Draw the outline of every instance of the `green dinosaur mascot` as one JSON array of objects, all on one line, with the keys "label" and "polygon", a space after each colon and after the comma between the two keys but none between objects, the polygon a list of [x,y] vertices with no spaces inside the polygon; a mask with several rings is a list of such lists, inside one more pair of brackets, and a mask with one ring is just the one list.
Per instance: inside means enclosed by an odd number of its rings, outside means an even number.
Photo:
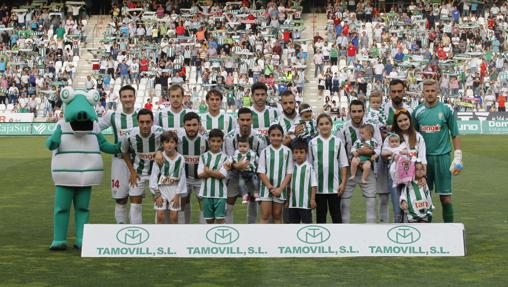
[{"label": "green dinosaur mascot", "polygon": [[89,204],[92,186],[101,184],[103,175],[103,163],[100,151],[111,154],[120,153],[120,146],[109,143],[101,133],[97,121],[97,115],[94,109],[95,104],[99,101],[99,94],[95,91],[86,92],[81,90],[74,90],[69,87],[64,87],[61,92],[60,96],[63,103],[64,118],[59,121],[53,134],[48,138],[46,145],[53,152],[51,167],[53,180],[56,186],[54,210],[54,234],[50,250],[67,250],[67,234],[71,204],[74,204],[75,216],[75,240],[74,247],[80,249],[82,245],[83,229],[89,218]]}]

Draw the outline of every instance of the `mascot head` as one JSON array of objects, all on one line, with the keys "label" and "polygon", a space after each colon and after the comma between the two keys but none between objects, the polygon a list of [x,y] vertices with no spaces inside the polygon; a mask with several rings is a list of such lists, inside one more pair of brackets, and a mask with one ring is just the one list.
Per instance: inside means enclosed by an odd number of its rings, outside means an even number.
[{"label": "mascot head", "polygon": [[89,131],[93,131],[93,122],[97,120],[97,115],[94,109],[94,107],[100,99],[100,96],[98,92],[94,90],[88,92],[81,90],[75,90],[70,87],[66,87],[61,90],[60,96],[63,103],[64,120],[69,123],[74,131],[78,132]]}]

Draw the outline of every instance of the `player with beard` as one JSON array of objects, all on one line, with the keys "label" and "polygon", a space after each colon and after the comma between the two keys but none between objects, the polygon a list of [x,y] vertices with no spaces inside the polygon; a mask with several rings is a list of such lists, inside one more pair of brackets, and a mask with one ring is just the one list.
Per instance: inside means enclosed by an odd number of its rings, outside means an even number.
[{"label": "player with beard", "polygon": [[[238,117],[237,119],[238,127],[225,136],[224,145],[224,151],[228,156],[232,157],[238,148],[238,141],[240,137],[248,137],[251,149],[259,156],[261,152],[267,145],[265,137],[252,128],[252,116],[253,112],[248,108],[240,108],[237,113]],[[232,165],[232,169],[229,173],[227,187],[228,193],[226,215],[226,224],[233,224],[233,208],[237,198],[240,194],[238,183],[239,181],[240,171],[249,169],[249,160],[240,160]],[[251,197],[247,210],[247,223],[255,223],[257,216],[257,203]]]}]

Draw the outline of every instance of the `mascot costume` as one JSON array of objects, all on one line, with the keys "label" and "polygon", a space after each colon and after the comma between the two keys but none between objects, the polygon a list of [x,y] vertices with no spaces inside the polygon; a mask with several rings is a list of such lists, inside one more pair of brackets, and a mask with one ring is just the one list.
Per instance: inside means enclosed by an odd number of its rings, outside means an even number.
[{"label": "mascot costume", "polygon": [[102,184],[103,163],[100,151],[111,154],[120,153],[120,146],[109,143],[101,133],[97,121],[98,117],[94,109],[95,104],[99,101],[99,95],[95,90],[87,92],[80,90],[74,90],[69,87],[64,87],[61,92],[60,96],[63,103],[64,118],[58,121],[56,129],[46,142],[47,146],[52,152],[52,161],[51,165],[52,177],[56,187],[54,210],[54,236],[49,250],[65,250],[67,246],[67,234],[71,204],[74,206],[75,220],[75,240],[74,247],[80,249],[82,245],[83,229],[89,218],[89,204],[92,186]]}]

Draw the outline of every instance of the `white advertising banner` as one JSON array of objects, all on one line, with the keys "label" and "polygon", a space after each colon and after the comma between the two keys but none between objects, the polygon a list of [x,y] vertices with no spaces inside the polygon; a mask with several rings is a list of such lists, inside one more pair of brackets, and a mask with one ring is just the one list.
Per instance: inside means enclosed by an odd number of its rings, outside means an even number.
[{"label": "white advertising banner", "polygon": [[34,114],[32,113],[0,113],[0,122],[33,122],[34,116]]},{"label": "white advertising banner", "polygon": [[184,257],[191,258],[214,257],[338,257],[373,256],[466,256],[463,224],[437,224],[331,224],[309,225],[246,225],[135,225],[89,224],[85,225],[82,252],[82,257]]}]

